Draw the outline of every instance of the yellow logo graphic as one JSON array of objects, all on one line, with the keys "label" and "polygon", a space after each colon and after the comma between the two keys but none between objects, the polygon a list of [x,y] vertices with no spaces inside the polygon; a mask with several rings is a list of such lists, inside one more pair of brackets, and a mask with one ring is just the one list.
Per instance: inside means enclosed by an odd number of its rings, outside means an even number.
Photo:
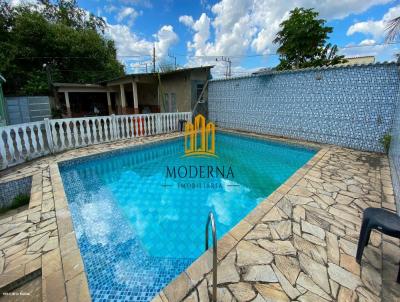
[{"label": "yellow logo graphic", "polygon": [[215,156],[215,125],[210,121],[206,126],[206,121],[203,115],[200,114],[195,117],[194,126],[191,122],[186,123],[185,127],[184,142],[185,152],[185,156]]}]

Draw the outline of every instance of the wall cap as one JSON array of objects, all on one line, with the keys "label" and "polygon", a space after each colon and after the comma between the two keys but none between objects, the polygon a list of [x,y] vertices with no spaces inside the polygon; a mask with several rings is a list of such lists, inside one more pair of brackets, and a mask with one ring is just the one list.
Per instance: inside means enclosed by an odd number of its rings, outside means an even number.
[{"label": "wall cap", "polygon": [[311,67],[299,69],[291,70],[284,70],[280,71],[276,70],[270,70],[253,74],[242,76],[233,77],[227,78],[223,78],[211,79],[210,82],[224,81],[229,80],[234,80],[248,78],[258,77],[270,75],[285,74],[294,73],[309,72],[316,71],[314,72],[336,69],[343,69],[356,68],[377,66],[386,66],[391,65],[398,66],[399,64],[395,62],[384,61],[384,62],[371,63],[365,64],[338,65],[325,66],[319,67]]}]

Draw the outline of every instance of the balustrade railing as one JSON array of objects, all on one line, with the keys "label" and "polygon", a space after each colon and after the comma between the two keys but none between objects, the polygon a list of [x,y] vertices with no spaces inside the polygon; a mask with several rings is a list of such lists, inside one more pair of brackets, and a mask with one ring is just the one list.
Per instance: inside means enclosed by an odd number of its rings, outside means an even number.
[{"label": "balustrade railing", "polygon": [[46,119],[42,122],[37,122],[0,127],[0,170],[19,163],[51,153],[56,153],[65,150],[118,140],[154,135],[173,132],[178,130],[178,121],[182,119],[190,122],[192,117],[192,112],[179,112],[177,113],[158,113],[150,114],[118,115],[91,117],[63,119]]}]

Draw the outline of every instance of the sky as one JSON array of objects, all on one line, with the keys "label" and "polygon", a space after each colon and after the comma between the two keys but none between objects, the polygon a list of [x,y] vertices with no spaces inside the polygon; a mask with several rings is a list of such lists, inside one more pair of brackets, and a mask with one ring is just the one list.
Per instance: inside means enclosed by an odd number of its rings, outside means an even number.
[{"label": "sky", "polygon": [[[281,22],[288,18],[290,10],[296,7],[315,8],[333,29],[328,42],[338,45],[341,54],[351,56],[375,55],[377,61],[391,61],[395,59],[395,54],[400,52],[400,44],[384,44],[386,22],[391,19],[400,15],[400,1],[388,0],[266,0],[166,0],[162,1],[150,0],[77,0],[80,6],[96,15],[105,18],[107,25],[105,36],[115,41],[119,60],[125,64],[126,73],[145,72],[146,66],[150,70],[153,45],[155,46],[157,64],[168,66],[176,64],[180,67],[215,65],[212,76],[220,77],[225,75],[228,58],[232,63],[232,75],[243,75],[265,67],[274,67],[280,62],[276,53],[277,45],[272,42]],[[9,0],[15,4],[22,0]]]}]

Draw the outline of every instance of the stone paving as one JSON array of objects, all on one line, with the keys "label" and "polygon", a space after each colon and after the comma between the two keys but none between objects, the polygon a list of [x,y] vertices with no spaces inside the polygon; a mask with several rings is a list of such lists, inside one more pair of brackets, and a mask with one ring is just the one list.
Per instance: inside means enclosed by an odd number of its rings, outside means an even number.
[{"label": "stone paving", "polygon": [[[324,145],[316,156],[256,208],[242,221],[218,242],[218,301],[398,301],[400,297],[400,286],[395,282],[400,258],[399,241],[374,232],[371,237],[371,243],[365,250],[361,268],[354,260],[363,209],[370,206],[395,210],[395,206],[387,156]],[[93,146],[70,151],[54,156],[50,156],[3,171],[0,175],[0,182],[33,175],[30,208],[0,220],[0,289],[33,272],[41,271],[41,295],[43,301],[90,301],[86,277],[58,169],[57,162],[73,158],[177,136],[179,133]],[[154,300],[158,302],[189,301],[210,301],[212,286],[211,266],[212,260],[210,251],[202,256],[163,290]]]},{"label": "stone paving", "polygon": [[[152,137],[147,137],[93,146],[69,151],[53,156],[49,156],[21,165],[0,172],[0,183],[28,176],[32,176],[31,196],[28,209],[19,210],[13,210],[3,215],[0,220],[0,292],[4,292],[20,279],[38,271],[41,271],[41,291],[42,301],[90,301],[90,297],[82,260],[76,239],[57,163],[62,161],[80,157],[161,140],[178,136],[181,134],[174,133]],[[5,295],[2,299],[9,300],[18,298]],[[27,301],[33,301],[32,297],[23,297]],[[21,290],[16,287],[12,292]]]},{"label": "stone paving", "polygon": [[[363,210],[368,207],[384,207],[390,210],[395,210],[395,205],[387,157],[382,155],[355,151],[336,147],[323,148],[310,162],[251,213],[228,234],[219,241],[217,301],[400,301],[400,285],[395,282],[400,258],[399,240],[384,236],[377,232],[372,232],[370,244],[365,250],[361,266],[356,263],[355,257]],[[212,289],[212,256],[207,252],[160,293],[153,301],[157,302],[186,301],[210,301]]]}]

